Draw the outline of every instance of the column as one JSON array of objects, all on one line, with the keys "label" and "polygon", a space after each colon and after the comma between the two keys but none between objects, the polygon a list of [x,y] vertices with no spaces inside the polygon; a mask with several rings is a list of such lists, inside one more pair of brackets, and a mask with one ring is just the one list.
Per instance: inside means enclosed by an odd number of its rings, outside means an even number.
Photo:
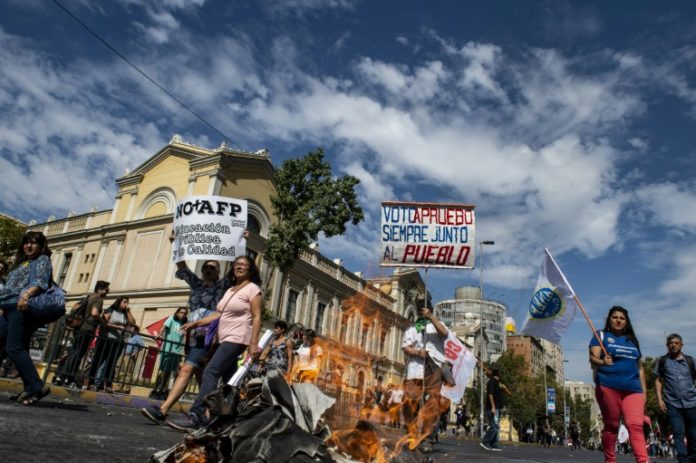
[{"label": "column", "polygon": [[137,201],[136,200],[137,192],[135,192],[130,194],[128,208],[127,213],[125,219],[125,221],[129,221],[133,219],[133,213]]},{"label": "column", "polygon": [[93,271],[92,278],[90,284],[90,288],[93,288],[98,280],[99,280],[98,276],[101,269],[104,258],[108,245],[103,242],[100,245],[99,254]]},{"label": "column", "polygon": [[122,200],[122,196],[117,196],[115,200],[111,215],[109,221],[109,223],[115,223],[119,207]]},{"label": "column", "polygon": [[64,289],[70,293],[72,292],[73,284],[77,272],[77,268],[81,261],[81,255],[83,250],[83,246],[79,246],[74,253],[71,264],[72,268],[66,282]]},{"label": "column", "polygon": [[123,241],[119,240],[115,240],[115,247],[112,260],[107,279],[107,281],[112,282],[119,262],[120,262],[121,254],[123,246]]},{"label": "column", "polygon": [[314,302],[314,288],[310,282],[306,287],[306,302],[304,305],[305,309],[303,315],[303,325],[309,326],[311,322],[311,328],[314,328],[312,321],[314,320],[313,316]]}]

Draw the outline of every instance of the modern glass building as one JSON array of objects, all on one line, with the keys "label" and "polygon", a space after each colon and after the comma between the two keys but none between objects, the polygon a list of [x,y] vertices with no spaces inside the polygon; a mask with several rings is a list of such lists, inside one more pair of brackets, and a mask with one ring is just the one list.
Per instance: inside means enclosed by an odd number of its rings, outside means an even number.
[{"label": "modern glass building", "polygon": [[474,348],[477,355],[480,351],[481,325],[481,310],[483,313],[483,334],[485,342],[484,349],[484,361],[495,361],[506,349],[506,322],[507,308],[503,303],[487,300],[482,300],[480,288],[473,286],[468,286],[455,289],[455,299],[447,300],[435,304],[436,315],[461,339]]}]

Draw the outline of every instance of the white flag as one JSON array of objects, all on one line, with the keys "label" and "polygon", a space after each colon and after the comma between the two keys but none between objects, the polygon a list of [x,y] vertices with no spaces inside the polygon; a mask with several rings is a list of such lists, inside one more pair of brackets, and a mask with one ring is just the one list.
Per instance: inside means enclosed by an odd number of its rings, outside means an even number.
[{"label": "white flag", "polygon": [[537,282],[536,288],[530,304],[528,316],[521,330],[521,334],[543,338],[557,344],[571,323],[577,310],[577,305],[572,288],[547,249],[545,249],[545,256]]},{"label": "white flag", "polygon": [[441,395],[448,398],[455,404],[459,402],[463,396],[470,377],[477,362],[476,358],[470,350],[463,344],[459,340],[450,330],[447,339],[445,342],[445,356],[447,360],[452,366],[452,371],[455,381],[455,385],[451,387],[443,385],[441,389]]}]

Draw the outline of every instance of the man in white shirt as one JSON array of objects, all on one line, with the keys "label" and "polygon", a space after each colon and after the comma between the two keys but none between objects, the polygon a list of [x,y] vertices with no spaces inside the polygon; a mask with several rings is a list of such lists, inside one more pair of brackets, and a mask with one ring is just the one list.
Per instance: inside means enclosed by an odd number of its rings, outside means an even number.
[{"label": "man in white shirt", "polygon": [[[442,412],[448,408],[449,400],[439,395],[442,384],[442,372],[440,368],[446,361],[444,353],[444,344],[448,335],[448,331],[445,325],[435,317],[430,308],[420,308],[419,316],[412,326],[408,328],[404,334],[402,349],[406,356],[406,379],[404,383],[404,418],[409,427],[409,433],[418,439],[409,442],[410,449],[415,448],[425,436],[430,434],[434,429]],[[432,451],[432,444],[424,441],[420,446],[421,451],[426,452]]]}]

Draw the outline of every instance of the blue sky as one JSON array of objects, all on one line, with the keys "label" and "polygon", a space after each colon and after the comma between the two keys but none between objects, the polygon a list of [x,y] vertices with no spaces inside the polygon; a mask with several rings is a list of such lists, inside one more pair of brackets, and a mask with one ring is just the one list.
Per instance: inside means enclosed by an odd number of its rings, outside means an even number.
[{"label": "blue sky", "polygon": [[[360,177],[359,196],[368,218],[344,237],[321,241],[321,251],[331,258],[341,257],[349,269],[373,276],[388,272],[378,267],[380,201],[405,200],[475,203],[478,238],[497,242],[485,251],[484,293],[507,304],[521,327],[545,247],[551,250],[598,326],[612,304],[628,307],[646,356],[664,352],[664,332],[680,331],[689,351],[695,343],[696,321],[690,306],[696,295],[696,196],[693,147],[696,95],[694,6],[685,2],[523,2],[291,0],[280,1],[126,0],[99,2],[64,0],[64,5],[142,69],[204,117],[244,150],[270,149],[274,164],[322,145],[337,173]],[[189,142],[212,148],[220,145],[223,137],[199,122],[92,37],[52,2],[33,0],[0,0],[0,183],[0,210],[28,221],[112,206],[115,178],[145,161],[178,132]],[[562,343],[569,359],[568,378],[590,380],[585,350],[591,332],[578,316]],[[478,284],[478,271],[430,271],[429,282],[435,301],[452,298],[457,285]]]}]

